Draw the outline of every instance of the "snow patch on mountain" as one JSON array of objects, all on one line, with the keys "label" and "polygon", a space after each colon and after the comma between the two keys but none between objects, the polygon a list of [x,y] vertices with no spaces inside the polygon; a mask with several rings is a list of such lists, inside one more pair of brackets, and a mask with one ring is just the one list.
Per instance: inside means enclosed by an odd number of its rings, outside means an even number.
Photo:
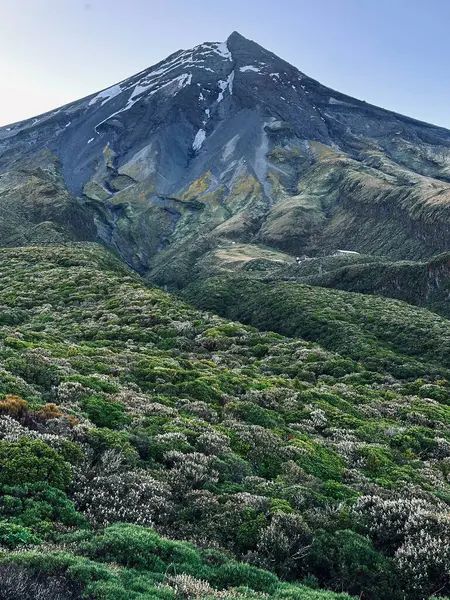
[{"label": "snow patch on mountain", "polygon": [[218,82],[218,86],[220,90],[217,100],[217,103],[219,103],[223,100],[225,91],[228,87],[230,95],[232,95],[233,91],[233,85],[235,74],[234,69],[227,78],[227,80],[219,80]]},{"label": "snow patch on mountain", "polygon": [[225,144],[221,158],[223,162],[226,162],[234,152],[236,148],[237,144],[238,141],[240,137],[239,134],[237,134]]},{"label": "snow patch on mountain", "polygon": [[256,67],[252,65],[248,65],[240,68],[240,72],[252,72],[261,73],[261,70]]},{"label": "snow patch on mountain", "polygon": [[225,42],[222,42],[214,44],[215,48],[215,51],[221,56],[231,61],[232,59],[232,55],[228,48],[227,43]]},{"label": "snow patch on mountain", "polygon": [[121,109],[113,113],[94,127],[96,133],[98,127],[115,116],[128,110],[142,97],[144,93],[148,92],[148,96],[151,96],[162,90],[164,90],[170,86],[173,88],[168,91],[174,96],[183,88],[191,84],[192,80],[192,73],[184,73],[160,85],[156,85],[154,82],[146,86],[136,85],[127,102],[127,105]]},{"label": "snow patch on mountain", "polygon": [[206,133],[204,129],[199,129],[199,130],[196,135],[193,142],[192,147],[195,152],[199,151],[203,144],[206,138]]},{"label": "snow patch on mountain", "polygon": [[120,94],[123,90],[119,83],[107,89],[102,91],[89,101],[89,107],[96,103],[103,98],[102,106],[113,98]]}]

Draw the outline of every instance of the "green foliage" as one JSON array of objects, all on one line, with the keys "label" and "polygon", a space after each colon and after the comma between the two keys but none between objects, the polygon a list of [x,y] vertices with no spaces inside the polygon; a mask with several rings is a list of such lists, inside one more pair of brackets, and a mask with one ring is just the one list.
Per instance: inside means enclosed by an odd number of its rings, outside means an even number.
[{"label": "green foliage", "polygon": [[239,563],[231,561],[217,567],[211,578],[211,583],[219,588],[223,588],[245,586],[257,591],[272,593],[278,585],[278,578],[271,573],[244,563]]},{"label": "green foliage", "polygon": [[[32,600],[39,589],[40,594],[47,592],[46,598],[53,598],[52,593],[57,590],[64,593],[64,598],[79,599],[88,597],[94,600],[174,600],[187,597],[201,597],[211,600],[215,598],[242,600],[262,600],[268,597],[278,600],[355,600],[346,594],[336,594],[296,584],[281,584],[273,574],[244,563],[239,564],[226,559],[222,556],[215,556],[221,563],[215,566],[197,565],[198,571],[193,575],[189,573],[188,565],[166,562],[164,574],[158,571],[129,569],[118,565],[103,564],[88,558],[67,552],[28,552],[0,557],[0,575],[5,583],[11,581],[11,591],[17,581],[16,591],[21,589],[21,596],[12,596]],[[31,594],[24,597],[24,581]],[[214,553],[208,552],[211,559]],[[38,577],[39,587],[35,583]]]},{"label": "green foliage", "polygon": [[76,511],[73,504],[62,490],[52,487],[45,483],[28,484],[9,486],[4,485],[0,486],[0,519],[9,519],[10,522],[28,527],[40,535],[45,535],[62,526],[69,527],[85,527],[85,518]]},{"label": "green foliage", "polygon": [[151,530],[129,525],[115,525],[108,528],[100,535],[95,536],[92,540],[81,545],[81,549],[91,558],[108,562],[116,562],[126,567],[157,573],[167,572],[168,567],[173,573],[185,572],[195,574],[202,574],[211,584],[220,589],[231,587],[245,586],[257,591],[272,592],[278,585],[278,579],[273,574],[246,564],[227,560],[212,569],[203,563],[201,554],[191,545],[181,542],[175,542],[162,538]]},{"label": "green foliage", "polygon": [[[267,525],[267,519],[263,514],[257,513],[254,509],[248,508],[243,511],[243,520],[236,531],[236,539],[235,537],[236,546],[242,554],[246,552],[244,551],[250,550],[256,546],[260,535],[262,531]],[[279,500],[277,501],[282,503],[285,501]]]},{"label": "green foliage", "polygon": [[107,402],[101,397],[92,396],[83,400],[83,408],[92,422],[99,427],[103,427],[113,429],[119,429],[131,421],[125,414],[124,406],[116,402]]},{"label": "green foliage", "polygon": [[116,385],[110,382],[102,380],[98,378],[82,376],[83,375],[74,375],[76,376],[65,377],[64,380],[66,381],[75,382],[79,383],[88,388],[96,392],[113,393],[117,393],[120,388]]},{"label": "green foliage", "polygon": [[28,483],[44,482],[54,487],[64,489],[69,485],[71,478],[71,470],[69,465],[62,456],[47,444],[39,440],[31,440],[24,438],[17,443],[0,441],[0,484],[10,485]]},{"label": "green foliage", "polygon": [[[10,579],[51,586],[55,578],[77,598],[174,598],[202,590],[203,597],[266,598],[336,600],[336,595],[317,588],[345,591],[375,600],[417,600],[439,588],[443,595],[450,593],[446,563],[433,563],[435,554],[444,561],[445,549],[436,554],[413,535],[423,530],[431,545],[448,538],[445,519],[450,503],[449,467],[450,435],[449,375],[445,353],[447,321],[396,302],[292,285],[265,286],[262,282],[217,280],[208,284],[208,303],[219,297],[231,315],[294,335],[305,335],[309,341],[256,329],[201,312],[158,290],[145,287],[137,278],[109,264],[102,269],[104,251],[90,247],[0,251],[5,309],[23,311],[11,326],[7,317],[0,330],[0,396],[0,520],[22,549],[43,540],[42,551],[16,555],[6,545],[0,569],[13,568]],[[410,575],[407,564],[420,558],[417,569]],[[281,583],[277,577],[309,584]],[[50,553],[49,548],[63,548],[67,553]],[[426,573],[418,583],[413,573]],[[409,556],[415,547],[423,554]]]},{"label": "green foliage", "polygon": [[283,420],[274,412],[270,411],[250,402],[235,402],[227,405],[227,409],[232,415],[241,420],[252,424],[270,428],[276,427],[283,424]]},{"label": "green foliage", "polygon": [[[296,270],[297,280],[309,284],[349,291],[385,296],[402,300],[414,305],[424,306],[446,317],[449,317],[448,298],[448,292],[450,288],[449,269],[449,254],[445,253],[435,257],[428,261],[391,261],[386,258],[365,255],[316,258],[305,262]],[[288,275],[287,269],[281,269],[277,276],[282,278]]]},{"label": "green foliage", "polygon": [[331,534],[324,532],[318,534],[313,543],[308,560],[309,569],[320,578],[328,588],[335,590],[347,589],[350,594],[360,595],[364,593],[372,597],[388,597],[392,598],[401,597],[395,581],[395,571],[390,560],[386,558],[375,550],[370,540],[352,531],[344,530]]},{"label": "green foliage", "polygon": [[107,450],[113,450],[122,453],[131,464],[137,460],[137,453],[131,444],[126,434],[107,429],[94,429],[89,431],[88,436],[88,440],[90,445],[96,454],[99,455]]},{"label": "green foliage", "polygon": [[324,373],[339,377],[356,370],[348,360],[361,361],[368,370],[388,372],[402,380],[420,376],[445,374],[449,372],[450,362],[444,350],[447,337],[450,332],[450,323],[428,311],[397,301],[292,283],[266,283],[239,277],[222,277],[196,282],[186,290],[186,296],[200,307],[215,310],[227,317],[245,322],[262,329],[274,330],[284,335],[301,337],[318,342],[330,350],[340,352],[345,358],[330,364]]},{"label": "green foliage", "polygon": [[22,545],[37,544],[41,542],[39,538],[33,534],[29,528],[4,521],[0,521],[0,546],[11,550]]},{"label": "green foliage", "polygon": [[145,569],[155,572],[164,572],[166,567],[162,557],[168,550],[167,546],[155,532],[130,525],[117,525],[107,528],[103,533],[81,547],[90,557],[110,562],[118,562],[124,566],[139,569]]},{"label": "green foliage", "polygon": [[326,481],[331,480],[340,480],[344,471],[344,463],[341,457],[332,450],[311,441],[296,440],[296,445],[302,450],[302,454],[295,461],[308,473]]}]

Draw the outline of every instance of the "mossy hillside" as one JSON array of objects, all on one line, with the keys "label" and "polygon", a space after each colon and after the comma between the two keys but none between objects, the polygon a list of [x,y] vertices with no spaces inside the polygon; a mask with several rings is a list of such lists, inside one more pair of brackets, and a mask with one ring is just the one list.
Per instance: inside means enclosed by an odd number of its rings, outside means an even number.
[{"label": "mossy hillside", "polygon": [[313,141],[299,146],[298,139],[285,131],[282,136],[271,136],[267,158],[267,175],[262,182],[244,162],[230,172],[230,181],[221,174],[209,169],[194,180],[184,179],[181,188],[168,195],[159,192],[153,165],[144,161],[147,150],[153,157],[153,151],[148,148],[137,162],[142,166],[136,171],[119,167],[114,152],[107,146],[99,157],[95,169],[80,198],[74,198],[67,191],[58,162],[48,151],[30,161],[23,161],[2,177],[3,203],[6,213],[2,224],[4,245],[67,244],[79,240],[100,240],[115,251],[134,269],[159,283],[174,288],[183,287],[176,264],[181,254],[187,256],[181,260],[192,265],[201,257],[198,248],[206,237],[221,245],[223,240],[264,245],[295,255],[320,256],[333,253],[337,249],[348,249],[387,257],[391,260],[428,258],[447,248],[447,183],[415,173],[400,165],[375,148],[364,150],[359,161],[334,148]]},{"label": "mossy hillside", "polygon": [[327,270],[328,265],[324,265],[321,259],[313,260],[309,270],[316,273],[300,280],[305,283],[367,294],[375,294],[399,299],[420,306],[424,306],[444,316],[450,316],[450,306],[448,300],[450,288],[449,254],[442,254],[428,261],[402,261],[396,262],[375,260],[362,264],[357,262],[337,268]]},{"label": "mossy hillside", "polygon": [[[244,585],[277,598],[315,598],[316,591],[279,584],[273,577],[379,599],[427,597],[439,586],[443,594],[450,586],[443,568],[438,578],[432,553],[403,559],[411,546],[417,547],[416,530],[406,525],[395,537],[382,535],[396,520],[394,506],[406,523],[424,502],[423,525],[435,545],[446,531],[441,517],[450,501],[447,460],[450,446],[449,385],[433,344],[424,352],[425,360],[408,361],[409,354],[396,354],[395,345],[383,355],[384,367],[378,373],[350,357],[345,347],[339,355],[310,342],[267,333],[195,309],[157,289],[149,289],[114,257],[95,245],[70,248],[25,248],[0,251],[3,292],[0,334],[0,459],[3,465],[0,474],[0,541],[14,572],[26,579],[30,573],[27,556],[43,574],[47,563],[51,576],[66,577],[66,568],[54,566],[53,552],[71,552],[70,589],[92,592],[93,597],[118,598],[120,585],[137,593],[150,593],[145,585],[171,582],[152,573],[164,573],[172,560],[165,550],[158,568],[142,565],[134,580],[137,564],[121,564],[120,555],[90,550],[92,537],[105,535],[116,522],[145,528],[130,531],[129,545],[153,528],[161,535],[192,542],[200,548],[214,548],[239,565],[225,581],[202,567],[176,568],[176,573],[202,578],[217,590]],[[237,575],[254,568],[265,570],[259,585]],[[84,576],[77,555],[94,561],[95,576]],[[310,288],[309,305],[325,303],[319,288]],[[386,327],[386,316],[375,306],[372,326]],[[38,554],[10,555],[11,550],[37,545]],[[396,304],[385,301],[395,336]],[[246,306],[242,287],[235,284],[241,306]],[[213,564],[221,566],[223,559],[210,550]],[[417,580],[413,574],[419,568],[430,574]],[[441,318],[442,333],[433,343],[441,344],[446,331]],[[269,294],[258,293],[260,309]],[[91,588],[92,577],[103,583]],[[366,310],[377,299],[368,297]],[[21,478],[12,480],[13,469]]]},{"label": "mossy hillside", "polygon": [[447,377],[450,366],[447,355],[450,336],[450,325],[447,320],[428,311],[394,300],[287,282],[265,282],[240,276],[210,278],[193,284],[186,290],[187,297],[201,307],[217,311],[227,317],[240,320],[262,329],[276,331],[284,335],[299,336],[316,342],[353,360],[361,361],[368,369],[390,373],[399,378],[419,376],[434,373]]},{"label": "mossy hillside", "polygon": [[[223,253],[217,251],[205,256],[203,277],[234,272],[244,269],[249,277],[258,278],[267,283],[285,281],[338,289],[366,294],[385,296],[405,301],[411,304],[425,307],[444,316],[449,316],[449,255],[444,253],[425,261],[392,261],[385,257],[337,251],[329,255],[317,257],[302,257],[300,263],[296,264],[293,256],[285,255],[287,260],[277,263],[275,257],[266,256],[267,260],[257,268],[256,263],[253,268],[250,262],[227,261],[227,270],[221,269]],[[247,256],[256,255],[258,246],[248,245]]]},{"label": "mossy hillside", "polygon": [[[173,232],[168,236],[165,244],[162,250],[176,248],[189,243],[195,245],[195,241],[204,236],[228,219],[230,214],[224,204],[224,198],[225,192],[223,187],[218,187],[215,189],[207,192],[200,196],[195,200],[197,208],[184,211],[174,227]],[[154,262],[164,262],[164,252],[161,252],[161,256],[156,256]]]},{"label": "mossy hillside", "polygon": [[13,169],[3,173],[0,182],[0,192],[2,199],[2,221],[0,225],[1,246],[8,247],[27,245],[68,244],[83,240],[91,240],[95,235],[95,230],[89,216],[83,212],[77,201],[67,190],[59,171],[59,162],[49,151],[43,151],[32,159],[21,162],[20,169]]},{"label": "mossy hillside", "polygon": [[444,316],[449,316],[449,307],[450,275],[448,254],[442,254],[426,261],[392,261],[385,257],[338,251],[326,256],[316,257],[302,257],[298,265],[293,256],[259,244],[228,244],[224,241],[213,250],[204,254],[192,268],[192,279],[206,279],[212,276],[240,273],[248,278],[259,279],[267,283],[285,282],[306,284],[398,299],[414,305],[425,307]]},{"label": "mossy hillside", "polygon": [[196,199],[200,196],[206,193],[211,184],[211,173],[207,172],[201,177],[196,180],[190,184],[186,190],[181,194],[181,199],[186,200]]},{"label": "mossy hillside", "polygon": [[287,271],[295,262],[294,257],[271,248],[256,244],[227,243],[225,240],[218,244],[217,247],[203,255],[196,263],[195,270],[192,274],[192,279],[202,279],[215,275],[232,273],[244,271],[250,275],[252,273],[263,275],[269,273],[277,273],[281,266],[286,266]]},{"label": "mossy hillside", "polygon": [[402,139],[398,139],[398,136],[390,136],[387,155],[390,162],[394,162],[410,171],[418,173],[427,177],[435,178],[445,182],[449,182],[450,154],[449,149],[444,146],[433,147],[428,140],[422,140],[419,145],[415,145],[413,141]]}]

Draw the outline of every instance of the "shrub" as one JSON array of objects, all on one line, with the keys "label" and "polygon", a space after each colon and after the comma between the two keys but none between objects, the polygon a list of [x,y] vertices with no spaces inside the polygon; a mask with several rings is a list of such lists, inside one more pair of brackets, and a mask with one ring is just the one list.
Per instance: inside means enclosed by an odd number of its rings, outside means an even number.
[{"label": "shrub", "polygon": [[185,543],[172,541],[162,538],[153,530],[131,525],[120,524],[107,527],[103,533],[97,536],[90,542],[84,544],[82,548],[90,557],[110,562],[117,562],[122,565],[138,569],[145,569],[155,572],[164,572],[167,568],[165,563],[172,563],[177,566],[185,564],[193,568],[201,566],[201,559],[199,553],[191,546]]},{"label": "shrub", "polygon": [[7,395],[4,400],[0,400],[0,415],[8,415],[14,418],[20,418],[27,412],[28,408],[28,402],[24,400],[18,396],[14,395]]},{"label": "shrub", "polygon": [[42,541],[32,533],[31,529],[18,525],[4,521],[0,521],[0,547],[2,546],[11,550],[21,545],[34,544],[38,544]]},{"label": "shrub", "polygon": [[87,412],[89,418],[93,423],[99,427],[114,429],[118,429],[130,422],[130,418],[125,413],[124,407],[118,403],[105,401],[101,396],[92,396],[83,400],[82,405],[83,409]]},{"label": "shrub", "polygon": [[268,593],[274,591],[279,584],[278,578],[273,574],[269,572],[250,565],[245,563],[241,563],[230,561],[222,565],[219,565],[214,571],[210,578],[210,583],[216,587],[220,588],[244,586],[251,588],[253,590]]},{"label": "shrub", "polygon": [[48,532],[57,524],[82,527],[86,524],[84,518],[76,512],[73,504],[63,491],[50,486],[44,482],[17,486],[0,486],[0,518],[7,518],[17,523],[31,528],[40,535]]},{"label": "shrub", "polygon": [[5,360],[5,364],[11,372],[20,376],[29,383],[34,384],[45,389],[49,389],[53,386],[59,384],[59,370],[54,360],[48,352],[42,348],[34,348],[27,351],[19,357],[11,357]]},{"label": "shrub", "polygon": [[304,441],[300,440],[296,440],[294,444],[302,450],[302,454],[296,458],[296,463],[309,474],[313,475],[323,480],[340,480],[344,471],[344,464],[342,459],[335,451],[312,440]]},{"label": "shrub", "polygon": [[311,544],[312,536],[310,528],[301,516],[297,514],[288,514],[278,511],[272,518],[270,525],[266,528],[261,530],[258,541],[256,554],[259,564],[276,572],[284,578],[298,578],[303,568],[305,559]]},{"label": "shrub", "polygon": [[311,572],[319,578],[328,588],[359,595],[363,593],[373,598],[398,598],[399,591],[396,581],[394,567],[391,561],[376,551],[369,539],[350,530],[342,530],[334,533],[321,532],[314,538],[308,557],[308,564]]},{"label": "shrub", "polygon": [[87,436],[87,441],[94,451],[94,457],[96,458],[100,457],[102,453],[108,450],[114,450],[120,452],[130,464],[134,464],[138,458],[137,452],[130,443],[128,435],[124,433],[110,430],[105,428],[105,429],[90,429]]},{"label": "shrub", "polygon": [[278,415],[260,407],[256,404],[251,402],[234,402],[227,405],[226,409],[239,420],[245,421],[251,424],[269,428],[278,426],[282,423],[282,419]]},{"label": "shrub", "polygon": [[11,587],[13,591],[17,590],[18,581],[22,584],[23,596],[10,596],[5,598],[17,600],[34,600],[42,598],[46,600],[80,600],[87,597],[82,591],[88,591],[91,586],[95,589],[95,583],[102,581],[110,581],[116,578],[102,565],[81,557],[61,552],[49,552],[45,553],[35,552],[28,552],[4,557],[0,565],[0,573],[2,584],[2,600],[4,599],[3,574],[12,573],[16,580]]},{"label": "shrub", "polygon": [[0,483],[8,485],[41,482],[45,482],[54,487],[64,489],[69,485],[71,478],[71,469],[69,464],[62,458],[60,454],[43,441],[23,438],[16,443],[0,441]]},{"label": "shrub", "polygon": [[93,524],[105,526],[117,522],[125,522],[143,525],[151,525],[157,522],[165,522],[173,509],[169,499],[170,493],[168,486],[156,480],[144,471],[125,472],[98,474],[90,478],[86,476],[86,472],[82,466],[75,474],[73,498],[78,509],[82,511]]},{"label": "shrub", "polygon": [[267,525],[267,521],[264,515],[255,511],[255,510],[249,507],[244,509],[243,514],[243,521],[236,530],[236,547],[240,553],[244,554],[247,551],[255,548],[262,529]]},{"label": "shrub", "polygon": [[81,600],[81,586],[67,580],[59,575],[44,575],[38,576],[33,572],[12,563],[0,564],[1,596],[2,600],[35,600],[39,599],[46,600]]}]

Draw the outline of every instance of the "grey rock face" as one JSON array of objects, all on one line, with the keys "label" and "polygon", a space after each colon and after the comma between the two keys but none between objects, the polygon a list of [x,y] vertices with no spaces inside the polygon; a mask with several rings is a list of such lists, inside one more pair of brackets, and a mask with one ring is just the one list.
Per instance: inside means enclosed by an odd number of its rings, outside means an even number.
[{"label": "grey rock face", "polygon": [[436,243],[418,241],[405,254],[425,255],[446,248],[448,239],[450,162],[450,132],[370,105],[327,88],[257,44],[234,32],[225,43],[207,42],[190,50],[178,51],[160,63],[105,90],[38,117],[0,129],[0,175],[19,170],[23,161],[42,161],[43,152],[55,156],[66,188],[91,225],[83,225],[84,237],[103,240],[143,273],[151,268],[154,257],[182,247],[185,251],[202,235],[268,243],[295,252],[345,244],[356,250],[395,253],[402,257],[402,252],[361,233],[356,220],[372,233],[374,221],[382,229],[401,231],[400,240],[411,234],[415,240],[436,230]]}]

